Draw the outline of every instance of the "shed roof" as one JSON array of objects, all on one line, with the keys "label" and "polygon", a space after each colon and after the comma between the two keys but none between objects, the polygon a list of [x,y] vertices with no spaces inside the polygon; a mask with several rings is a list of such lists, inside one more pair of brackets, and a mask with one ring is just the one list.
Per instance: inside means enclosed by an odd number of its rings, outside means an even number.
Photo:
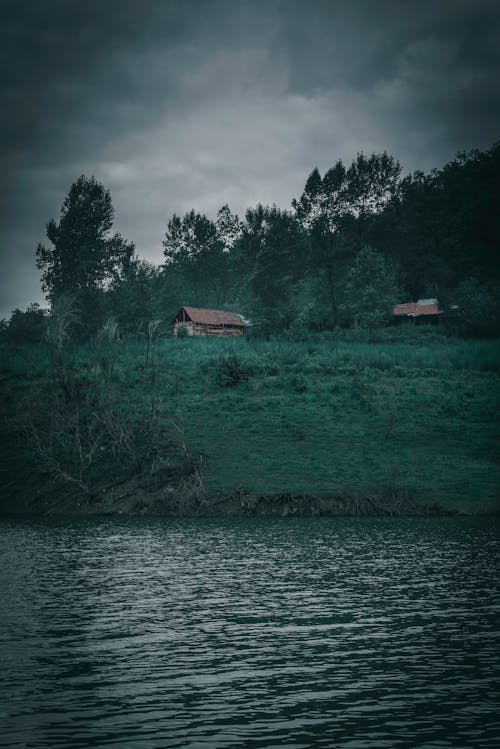
[{"label": "shed roof", "polygon": [[194,323],[210,325],[230,325],[245,326],[243,320],[235,313],[219,310],[215,310],[183,306],[176,317],[178,320],[183,310],[184,310],[189,319]]},{"label": "shed roof", "polygon": [[400,316],[409,316],[416,317],[424,315],[435,315],[442,314],[442,310],[440,310],[437,302],[435,303],[428,303],[424,304],[420,303],[405,303],[396,305],[393,310],[393,315]]}]

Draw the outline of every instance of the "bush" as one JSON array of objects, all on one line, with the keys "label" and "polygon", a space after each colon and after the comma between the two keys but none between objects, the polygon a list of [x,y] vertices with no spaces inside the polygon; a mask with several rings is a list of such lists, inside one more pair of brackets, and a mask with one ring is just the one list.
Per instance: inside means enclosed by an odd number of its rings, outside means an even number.
[{"label": "bush", "polygon": [[473,277],[459,284],[454,293],[455,311],[455,320],[459,333],[467,336],[482,337],[497,336],[500,332],[500,289],[489,288]]},{"label": "bush", "polygon": [[291,389],[296,393],[301,394],[306,392],[308,388],[307,381],[303,374],[299,373],[291,376],[288,380],[288,384]]},{"label": "bush", "polygon": [[43,334],[46,320],[46,312],[36,303],[28,306],[26,310],[15,309],[12,313],[9,321],[2,321],[2,339],[8,342],[18,344],[31,344],[40,342]]},{"label": "bush", "polygon": [[218,384],[223,387],[228,387],[235,386],[243,382],[248,381],[251,373],[249,366],[244,364],[239,358],[231,354],[227,355],[221,354],[218,361],[217,368],[216,380]]}]

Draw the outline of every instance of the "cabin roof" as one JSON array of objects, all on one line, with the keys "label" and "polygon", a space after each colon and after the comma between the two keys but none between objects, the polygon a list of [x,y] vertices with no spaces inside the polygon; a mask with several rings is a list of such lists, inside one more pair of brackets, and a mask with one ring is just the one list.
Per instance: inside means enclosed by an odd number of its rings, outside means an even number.
[{"label": "cabin roof", "polygon": [[416,317],[424,315],[437,315],[442,314],[442,310],[440,310],[437,301],[425,300],[420,300],[416,303],[405,303],[396,305],[393,310],[393,315],[400,316],[409,316]]},{"label": "cabin roof", "polygon": [[183,306],[176,317],[176,320],[180,320],[183,309],[187,316],[192,323],[211,325],[230,325],[245,326],[243,320],[235,313],[225,311],[190,307],[191,306]]}]

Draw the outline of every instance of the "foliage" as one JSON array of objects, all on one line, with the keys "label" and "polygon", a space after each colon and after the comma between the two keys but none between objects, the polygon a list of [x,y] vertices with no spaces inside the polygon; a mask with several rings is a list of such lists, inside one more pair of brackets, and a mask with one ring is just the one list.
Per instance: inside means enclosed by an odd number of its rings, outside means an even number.
[{"label": "foliage", "polygon": [[257,331],[265,334],[279,332],[287,328],[293,318],[293,302],[294,288],[303,278],[306,272],[308,256],[308,241],[305,233],[293,215],[274,206],[270,208],[259,205],[254,209],[248,209],[241,237],[235,246],[233,264],[244,271],[239,282],[251,291],[252,299],[249,306],[248,313]]},{"label": "foliage", "polygon": [[481,282],[496,283],[500,281],[498,258],[498,238],[500,234],[500,142],[483,152],[475,151],[460,154],[441,169],[426,175],[418,171],[402,181],[400,197],[381,214],[371,228],[367,241],[383,249],[397,260],[403,271],[403,280],[413,298],[432,296],[443,297],[468,276],[476,278]]},{"label": "foliage", "polygon": [[320,279],[323,290],[322,296],[330,312],[330,327],[339,323],[339,294],[343,289],[343,280],[346,270],[358,250],[362,247],[364,228],[374,216],[381,214],[399,194],[401,165],[385,152],[367,157],[361,153],[347,169],[340,160],[321,177],[317,169],[313,170],[306,183],[304,191],[299,200],[294,200],[293,205],[298,219],[309,232],[311,245],[311,257],[310,272]]},{"label": "foliage", "polygon": [[[232,215],[227,206],[223,206],[219,212],[217,221],[213,222],[204,215],[191,210],[182,219],[175,214],[169,221],[164,241],[165,276],[177,275],[183,285],[193,297],[193,302],[197,300],[195,306],[221,306],[227,299],[230,284],[228,260],[228,252],[234,245],[240,233],[238,217]],[[180,300],[178,306],[187,302]]]},{"label": "foliage", "polygon": [[148,321],[156,316],[156,299],[160,282],[160,271],[151,263],[133,257],[120,275],[114,278],[105,296],[105,312],[116,319],[124,333],[136,333],[147,325]]},{"label": "foliage", "polygon": [[287,338],[294,340],[304,340],[313,336],[315,331],[328,327],[328,316],[322,304],[321,283],[319,277],[308,275],[294,285],[290,306],[292,314],[292,319],[287,331]]},{"label": "foliage", "polygon": [[378,252],[369,247],[365,247],[356,256],[352,265],[347,272],[341,294],[342,301],[339,305],[339,310],[345,321],[353,327],[377,327],[389,320],[393,307],[397,303],[400,293],[397,285],[395,268],[391,262]]},{"label": "foliage", "polygon": [[106,288],[124,272],[130,262],[134,252],[134,245],[128,242],[119,234],[110,235],[114,214],[110,193],[92,177],[88,178],[82,175],[72,185],[62,207],[59,222],[52,219],[47,224],[47,236],[52,246],[39,244],[36,251],[37,266],[42,272],[42,287],[52,304],[62,295],[72,294],[79,304],[84,334],[96,329],[100,321],[96,310],[101,300],[99,292]]},{"label": "foliage", "polygon": [[59,390],[52,389],[36,418],[31,420],[31,430],[38,457],[44,470],[56,478],[77,486],[87,495],[92,495],[104,481],[112,481],[117,474],[149,480],[174,476],[179,469],[180,457],[173,427],[168,417],[158,411],[154,406],[141,410],[128,408],[115,389],[99,387],[99,383],[81,382],[77,398],[69,399]]},{"label": "foliage", "polygon": [[243,363],[240,358],[233,354],[221,354],[218,358],[216,379],[218,384],[223,387],[232,387],[248,380],[250,376],[250,368]]},{"label": "foliage", "polygon": [[452,297],[455,303],[455,316],[459,331],[466,335],[475,335],[481,337],[486,337],[500,333],[500,285],[495,289],[491,289],[485,284],[474,278],[470,278],[461,282],[455,290]]},{"label": "foliage", "polygon": [[69,299],[65,308],[61,308],[61,297],[52,313],[52,322],[48,339],[59,359],[58,374],[54,376],[53,358],[48,359],[49,382],[35,384],[33,405],[25,415],[32,453],[39,470],[62,486],[72,486],[90,502],[96,501],[117,484],[133,481],[133,489],[181,484],[198,501],[202,499],[203,487],[199,459],[193,456],[187,445],[181,422],[161,403],[152,348],[159,321],[150,321],[145,366],[140,367],[141,376],[135,398],[131,402],[122,387],[117,371],[123,363],[123,347],[120,343],[118,326],[115,320],[107,320],[90,346],[68,350],[72,310]]},{"label": "foliage", "polygon": [[11,343],[22,344],[39,343],[43,335],[46,319],[46,310],[42,309],[38,303],[32,303],[25,310],[15,309],[12,313],[10,319],[2,321],[3,324],[0,330],[0,339]]},{"label": "foliage", "polygon": [[[134,246],[116,234],[112,235],[113,211],[110,193],[93,178],[81,177],[70,188],[58,221],[47,224],[49,248],[39,244],[37,255],[43,286],[52,304],[62,294],[72,294],[79,310],[79,320],[72,334],[76,340],[91,340],[107,319],[115,318],[123,334],[145,332],[150,319],[161,319],[167,331],[181,305],[234,310],[252,321],[251,336],[285,335],[290,339],[301,340],[355,325],[377,330],[394,303],[436,296],[445,312],[443,328],[469,336],[496,335],[499,330],[498,309],[500,210],[500,143],[487,150],[461,154],[440,169],[401,176],[401,166],[390,154],[359,154],[350,165],[338,160],[321,174],[316,167],[308,177],[301,195],[292,202],[292,211],[259,204],[247,211],[243,222],[224,204],[214,219],[194,210],[170,217],[163,242],[164,263],[160,268],[134,257]],[[3,322],[2,340],[35,340],[41,315],[16,312],[11,323]]]},{"label": "foliage", "polygon": [[307,227],[312,227],[319,222],[325,223],[329,232],[335,233],[344,229],[351,224],[351,219],[356,219],[381,212],[398,193],[401,165],[385,152],[381,154],[373,154],[368,157],[361,152],[347,169],[340,160],[321,177],[317,169],[313,170],[308,179],[303,194],[299,200],[294,200],[293,204],[299,218]]}]

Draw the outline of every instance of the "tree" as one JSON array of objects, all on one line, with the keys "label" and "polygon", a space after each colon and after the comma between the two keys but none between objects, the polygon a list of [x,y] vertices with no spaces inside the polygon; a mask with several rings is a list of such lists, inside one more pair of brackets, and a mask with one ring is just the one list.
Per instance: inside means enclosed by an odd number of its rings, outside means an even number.
[{"label": "tree", "polygon": [[218,237],[222,244],[225,252],[230,252],[234,247],[236,243],[242,234],[243,226],[238,217],[238,215],[234,214],[230,211],[229,206],[226,204],[219,209],[215,223]]},{"label": "tree", "polygon": [[454,304],[455,318],[458,324],[459,332],[466,335],[481,337],[498,336],[500,331],[500,287],[490,287],[474,278],[468,278],[460,283],[454,291],[452,297]]},{"label": "tree", "polygon": [[267,206],[258,205],[255,209],[249,209],[246,214],[246,220],[241,237],[235,247],[232,260],[233,266],[239,270],[241,287],[249,289],[252,299],[247,300],[248,312],[257,329],[267,333],[285,329],[293,319],[292,301],[295,287],[304,276],[307,268],[309,247],[307,237],[300,224],[290,212]]},{"label": "tree", "polygon": [[472,277],[487,285],[500,280],[500,266],[498,262],[500,227],[500,144],[496,143],[485,152],[474,151],[459,155],[441,169],[429,173],[415,172],[402,181],[398,198],[372,221],[369,235],[364,236],[368,243],[381,247],[398,262],[402,270],[404,283],[410,293],[410,297],[433,296],[443,299],[463,280]]},{"label": "tree", "polygon": [[180,283],[179,287],[189,297],[188,301],[195,306],[222,306],[227,300],[230,284],[228,261],[228,253],[236,240],[239,232],[239,220],[231,214],[225,205],[219,212],[217,224],[204,215],[191,210],[182,218],[175,214],[169,221],[165,238],[163,242],[165,261],[164,271],[167,276],[178,275]]},{"label": "tree", "polygon": [[47,225],[47,236],[52,246],[38,245],[36,252],[37,266],[42,272],[42,287],[52,305],[60,295],[70,294],[75,298],[87,327],[96,316],[96,308],[99,304],[99,293],[108,287],[113,279],[119,277],[130,262],[135,248],[118,233],[111,235],[114,213],[110,193],[94,177],[88,178],[82,174],[72,185],[62,207],[59,223],[52,219]]},{"label": "tree", "polygon": [[13,343],[39,343],[42,338],[46,321],[46,311],[40,307],[39,303],[33,303],[28,306],[25,311],[18,309],[13,310],[9,322],[5,321],[3,332],[3,339]]},{"label": "tree", "polygon": [[317,168],[310,174],[300,199],[292,202],[297,218],[309,233],[311,241],[311,271],[322,279],[323,295],[330,309],[332,325],[339,322],[338,297],[339,281],[356,252],[364,245],[367,228],[375,217],[382,213],[399,194],[401,165],[385,152],[367,157],[361,153],[347,169],[340,159],[322,178]]},{"label": "tree", "polygon": [[364,247],[356,256],[352,265],[349,269],[342,287],[339,309],[344,323],[357,327],[375,327],[387,321],[394,306],[398,302],[399,292],[396,277],[396,270],[391,261],[386,259],[384,255],[370,247]]},{"label": "tree", "polygon": [[[147,261],[133,258],[119,279],[115,280],[106,294],[106,311],[109,316],[115,318],[124,332],[137,332],[156,316],[156,311],[154,305],[160,274],[159,269]],[[161,315],[162,319],[165,313]]]},{"label": "tree", "polygon": [[340,160],[321,177],[317,168],[310,174],[301,198],[291,201],[298,218],[307,228],[312,228],[318,221],[325,223],[331,233],[345,230],[352,225],[352,220],[380,213],[398,194],[400,184],[401,164],[385,152],[367,157],[361,152],[347,169]]}]

